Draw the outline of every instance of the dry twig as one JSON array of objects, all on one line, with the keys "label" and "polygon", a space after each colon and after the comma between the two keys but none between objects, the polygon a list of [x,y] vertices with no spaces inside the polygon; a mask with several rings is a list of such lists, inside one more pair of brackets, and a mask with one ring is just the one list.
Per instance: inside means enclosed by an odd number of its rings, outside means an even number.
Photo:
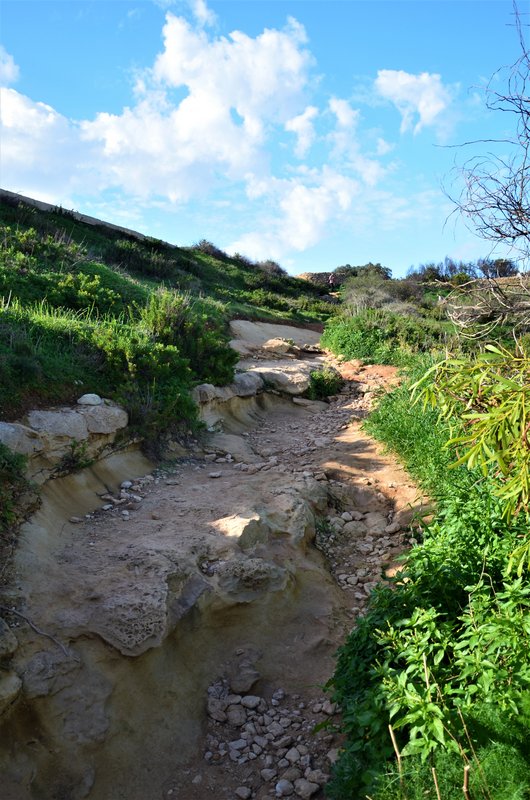
[{"label": "dry twig", "polygon": [[39,628],[26,616],[20,612],[2,605],[0,605],[0,612],[2,611],[5,613],[12,614],[24,620],[37,634],[50,639],[59,647],[66,657],[70,656],[65,646],[55,637]]}]

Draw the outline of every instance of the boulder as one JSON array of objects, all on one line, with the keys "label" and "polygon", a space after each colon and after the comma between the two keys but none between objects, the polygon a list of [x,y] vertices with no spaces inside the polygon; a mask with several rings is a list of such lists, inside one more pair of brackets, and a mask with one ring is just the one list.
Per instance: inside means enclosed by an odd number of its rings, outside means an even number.
[{"label": "boulder", "polygon": [[238,602],[250,602],[258,596],[268,592],[281,591],[286,587],[289,576],[288,570],[259,558],[242,558],[241,560],[233,559],[220,567],[218,573],[220,590]]},{"label": "boulder", "polygon": [[78,405],[82,405],[97,406],[103,404],[103,399],[99,395],[91,393],[87,393],[80,397],[77,401]]},{"label": "boulder", "polygon": [[286,339],[277,337],[268,340],[262,344],[262,350],[268,351],[282,355],[293,351],[293,343]]},{"label": "boulder", "polygon": [[27,417],[29,426],[40,433],[44,438],[51,439],[66,439],[80,441],[88,438],[88,429],[86,421],[83,415],[75,410],[66,408],[55,410],[34,410],[29,412]]},{"label": "boulder", "polygon": [[249,512],[245,515],[233,515],[221,519],[216,522],[216,526],[225,536],[237,541],[239,547],[243,550],[249,549],[260,543],[267,543],[271,530],[269,526],[260,516],[257,512]]},{"label": "boulder", "polygon": [[264,388],[264,384],[263,380],[259,374],[251,372],[245,372],[241,373],[236,373],[232,387],[237,396],[242,397],[252,396],[258,393]]},{"label": "boulder", "polygon": [[291,369],[289,370],[272,367],[260,368],[252,371],[259,374],[263,381],[266,388],[273,389],[277,391],[292,395],[302,394],[309,388],[310,382],[309,371],[300,369]]},{"label": "boulder", "polygon": [[106,403],[99,405],[87,405],[80,409],[79,413],[84,418],[89,433],[100,434],[112,434],[127,426],[128,422],[128,415],[126,411],[118,406]]},{"label": "boulder", "polygon": [[29,456],[41,452],[44,448],[44,443],[38,433],[30,427],[17,423],[12,423],[0,422],[0,441],[11,450],[16,453]]}]

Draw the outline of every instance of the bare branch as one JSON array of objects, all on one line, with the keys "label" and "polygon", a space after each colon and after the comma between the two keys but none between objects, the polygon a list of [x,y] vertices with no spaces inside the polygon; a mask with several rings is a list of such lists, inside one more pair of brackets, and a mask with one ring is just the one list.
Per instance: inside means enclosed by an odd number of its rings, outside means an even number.
[{"label": "bare branch", "polygon": [[[467,159],[463,164],[455,166],[453,173],[461,187],[457,197],[449,196],[471,229],[480,236],[494,245],[505,244],[524,259],[530,259],[530,92],[530,56],[524,37],[523,27],[518,10],[514,3],[515,26],[520,46],[520,56],[510,68],[503,68],[495,73],[485,90],[486,106],[489,110],[511,113],[515,119],[514,137],[503,139],[486,139],[463,143],[462,147],[467,147],[471,144],[487,146],[487,152]],[[498,90],[499,76],[504,78],[505,91]]]}]

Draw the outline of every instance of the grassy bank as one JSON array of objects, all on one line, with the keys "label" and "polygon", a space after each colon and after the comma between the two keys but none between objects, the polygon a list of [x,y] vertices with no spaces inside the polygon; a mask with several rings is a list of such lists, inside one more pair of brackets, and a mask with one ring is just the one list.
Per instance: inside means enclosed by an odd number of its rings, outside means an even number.
[{"label": "grassy bank", "polygon": [[526,572],[521,579],[507,572],[508,557],[528,529],[528,517],[523,512],[508,526],[496,492],[496,477],[461,468],[449,469],[455,454],[445,447],[449,430],[433,410],[412,405],[410,386],[428,364],[422,357],[408,381],[385,397],[366,425],[370,432],[400,456],[409,471],[436,500],[437,512],[433,520],[425,526],[396,580],[383,582],[372,595],[369,609],[341,649],[330,687],[342,710],[342,728],[347,740],[327,793],[334,800],[370,797],[374,800],[462,800],[464,779],[472,800],[521,800],[530,796],[530,754],[527,744],[530,725],[530,584]]},{"label": "grassy bank", "polygon": [[317,288],[286,275],[274,262],[254,263],[240,256],[232,258],[206,241],[189,248],[175,247],[155,239],[140,239],[100,225],[83,224],[61,209],[45,212],[29,206],[2,201],[0,211],[0,419],[14,419],[31,407],[71,401],[88,390],[112,398],[127,408],[133,425],[144,435],[153,436],[175,424],[194,424],[194,408],[189,396],[192,386],[202,381],[223,385],[231,381],[237,356],[229,347],[229,319],[236,317],[290,321],[296,324],[319,322],[329,314],[330,307]]}]

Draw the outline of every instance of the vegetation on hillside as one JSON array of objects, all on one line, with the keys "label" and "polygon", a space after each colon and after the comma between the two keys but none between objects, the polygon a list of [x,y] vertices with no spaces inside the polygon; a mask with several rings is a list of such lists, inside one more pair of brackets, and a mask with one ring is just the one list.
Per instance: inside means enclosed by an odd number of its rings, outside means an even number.
[{"label": "vegetation on hillside", "polygon": [[324,320],[330,309],[317,288],[289,277],[273,262],[253,263],[241,256],[231,258],[206,240],[191,248],[177,248],[155,239],[143,239],[100,225],[90,225],[77,221],[72,214],[59,209],[47,212],[26,205],[3,200],[0,207],[0,419],[14,418],[31,406],[70,401],[88,390],[121,402],[129,411],[132,425],[150,437],[171,426],[195,419],[189,390],[198,382],[230,383],[237,357],[229,347],[228,320],[237,316],[260,319],[280,319],[298,323]]}]

